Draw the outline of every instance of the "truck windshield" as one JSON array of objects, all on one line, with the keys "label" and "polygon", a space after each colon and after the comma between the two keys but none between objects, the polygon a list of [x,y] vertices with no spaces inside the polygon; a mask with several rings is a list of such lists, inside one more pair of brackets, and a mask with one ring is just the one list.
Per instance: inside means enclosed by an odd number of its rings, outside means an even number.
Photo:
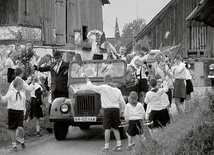
[{"label": "truck windshield", "polygon": [[84,65],[80,66],[79,64],[74,62],[71,66],[70,69],[70,74],[72,78],[81,78],[86,76],[89,77],[103,77],[108,74],[109,74],[113,77],[120,77],[124,76],[125,71],[124,73],[125,66],[124,62],[113,62],[105,63],[101,62],[97,63],[92,62],[84,63]]}]

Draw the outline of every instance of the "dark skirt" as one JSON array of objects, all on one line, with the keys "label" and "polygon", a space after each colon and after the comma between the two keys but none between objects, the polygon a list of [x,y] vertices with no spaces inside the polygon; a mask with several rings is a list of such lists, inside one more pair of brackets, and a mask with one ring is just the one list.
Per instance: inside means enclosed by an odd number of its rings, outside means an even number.
[{"label": "dark skirt", "polygon": [[147,79],[138,79],[137,88],[139,93],[140,92],[147,92],[148,90],[148,84]]},{"label": "dark skirt", "polygon": [[184,81],[184,80],[179,79],[175,79],[174,86],[173,97],[176,98],[186,98],[186,87]]},{"label": "dark skirt", "polygon": [[45,117],[43,116],[43,112],[41,106],[42,105],[43,105],[42,101],[40,100],[38,100],[34,97],[32,97],[31,100],[30,112],[29,116],[32,120],[35,116],[36,118]]},{"label": "dark skirt", "polygon": [[14,71],[14,69],[8,68],[7,73],[7,82],[10,83],[14,80],[15,76]]},{"label": "dark skirt", "polygon": [[142,134],[142,123],[141,125],[142,121],[143,120],[129,120],[129,125],[127,131],[127,133],[131,136],[139,135]]},{"label": "dark skirt", "polygon": [[19,127],[23,127],[23,124],[24,114],[23,110],[17,110],[9,109],[8,112],[8,127],[10,130],[14,130],[18,128]]},{"label": "dark skirt", "polygon": [[164,110],[152,110],[150,114],[149,119],[151,121],[153,121],[153,125],[148,126],[151,128],[156,128],[166,126],[169,122],[170,124],[170,117],[167,109],[162,109]]},{"label": "dark skirt", "polygon": [[194,91],[192,82],[189,78],[189,80],[186,80],[186,94],[190,94]]},{"label": "dark skirt", "polygon": [[171,89],[167,89],[169,90],[165,93],[167,94],[170,105],[171,105],[172,101],[172,90]]}]

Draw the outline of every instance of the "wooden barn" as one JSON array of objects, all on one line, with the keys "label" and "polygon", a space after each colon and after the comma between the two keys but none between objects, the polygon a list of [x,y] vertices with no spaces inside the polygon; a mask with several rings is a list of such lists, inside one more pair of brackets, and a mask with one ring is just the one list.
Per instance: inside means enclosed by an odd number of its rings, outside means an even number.
[{"label": "wooden barn", "polygon": [[[190,14],[203,0],[171,0],[145,27],[135,38],[136,42],[142,39],[148,38],[151,49],[158,49],[161,47],[176,45],[180,44],[182,41],[183,47],[179,54],[183,57],[185,61],[187,61],[191,64],[191,68],[193,72],[193,82],[194,86],[209,86],[211,81],[207,78],[208,74],[208,67],[211,62],[212,64],[212,59],[214,56],[214,30],[212,27],[200,22],[193,20],[187,20],[187,18]],[[132,41],[127,46],[127,52],[130,52],[132,49]],[[170,34],[166,38],[166,33]]]},{"label": "wooden barn", "polygon": [[0,0],[0,45],[10,44],[14,43],[21,35],[23,41],[27,40],[31,40],[40,45],[63,45],[77,41],[83,42],[87,39],[86,36],[89,31],[95,29],[103,31],[103,21],[102,6],[106,4],[110,4],[109,0]]}]

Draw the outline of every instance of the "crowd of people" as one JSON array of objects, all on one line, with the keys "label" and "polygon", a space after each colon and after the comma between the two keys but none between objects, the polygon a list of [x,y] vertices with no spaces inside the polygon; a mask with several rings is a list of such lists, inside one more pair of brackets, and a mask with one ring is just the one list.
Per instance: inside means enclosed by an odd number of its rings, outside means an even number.
[{"label": "crowd of people", "polygon": [[[120,51],[116,52],[114,47],[106,46],[108,56],[107,60],[112,53],[117,53],[117,57],[114,59],[121,59],[126,61],[128,65],[127,70],[127,81],[126,90],[127,98],[120,99],[121,93],[106,93],[117,91],[113,85],[113,82],[110,75],[106,75],[104,79],[104,84],[100,86],[93,86],[88,78],[87,81],[88,87],[101,94],[101,98],[102,108],[104,108],[104,118],[103,123],[105,131],[105,146],[101,149],[104,151],[109,151],[109,135],[110,129],[112,129],[116,138],[117,144],[112,150],[120,151],[122,147],[120,139],[118,136],[118,131],[119,123],[115,120],[119,120],[119,111],[122,112],[125,119],[128,123],[127,135],[128,137],[128,145],[127,149],[130,151],[136,142],[137,136],[144,140],[148,137],[154,138],[154,131],[164,127],[170,123],[170,121],[173,117],[169,110],[172,104],[172,99],[174,98],[175,103],[178,115],[181,115],[188,110],[187,108],[188,102],[191,98],[191,93],[193,92],[192,77],[189,68],[189,64],[185,63],[180,55],[176,55],[173,60],[161,53],[161,51],[157,50],[154,55],[154,62],[148,62],[150,54],[150,50],[146,47],[137,43],[134,48],[134,53],[125,56],[125,47],[121,45]],[[149,131],[148,135],[144,135],[143,128],[148,125]],[[100,55],[105,53],[102,48],[100,51]],[[109,45],[109,41],[105,41],[107,45]],[[98,58],[99,59],[104,59],[103,56]],[[95,60],[97,57],[93,57]],[[105,78],[109,79],[111,80],[106,80]],[[108,113],[108,116],[105,114]]]},{"label": "crowd of people", "polygon": [[[155,61],[151,63],[147,62],[149,54],[149,49],[137,43],[132,54],[130,60],[130,54],[126,57],[126,50],[125,46],[121,46],[118,52],[106,39],[103,43],[103,47],[97,40],[96,37],[92,37],[92,34],[96,36],[96,32],[87,35],[92,42],[93,59],[121,59],[127,62],[127,88],[128,92],[126,97],[123,96],[121,90],[115,87],[111,75],[105,75],[104,80],[105,84],[98,86],[94,86],[86,76],[88,88],[93,90],[101,94],[101,105],[104,110],[103,121],[103,126],[105,130],[105,145],[103,151],[109,150],[110,133],[111,128],[118,144],[112,149],[116,151],[121,151],[122,146],[119,133],[120,117],[122,115],[128,123],[127,135],[128,137],[128,149],[131,150],[135,142],[136,136],[143,138],[143,129],[147,124],[152,138],[154,129],[162,128],[170,123],[170,116],[169,109],[172,103],[174,97],[179,116],[187,110],[186,102],[192,98],[190,96],[193,91],[190,72],[188,69],[188,64],[183,63],[181,55],[177,55],[173,61],[159,51],[154,55]],[[47,118],[51,108],[51,101],[59,97],[68,97],[68,91],[67,86],[69,62],[65,62],[62,58],[62,53],[58,51],[53,53],[54,62],[49,54],[42,58],[37,56],[33,49],[33,43],[28,41],[24,47],[20,47],[21,57],[16,50],[11,50],[5,63],[8,70],[7,75],[10,86],[6,95],[0,97],[1,102],[7,102],[8,116],[8,127],[11,132],[11,138],[14,151],[18,150],[16,143],[17,139],[21,144],[22,148],[25,148],[24,132],[23,125],[35,118],[36,120],[36,132],[37,136],[42,136],[40,129],[40,118],[47,114]],[[52,125],[49,121],[47,131],[52,133]],[[49,109],[46,114],[45,109]],[[103,56],[107,53],[107,57]],[[24,53],[24,60],[22,53]]]},{"label": "crowd of people", "polygon": [[68,90],[66,89],[67,85],[69,63],[63,61],[62,57],[63,57],[62,53],[58,51],[54,52],[53,56],[47,54],[42,57],[38,56],[33,49],[33,44],[31,41],[27,41],[25,45],[20,45],[15,47],[11,49],[5,62],[4,66],[7,71],[7,81],[10,85],[8,91],[5,96],[0,95],[0,101],[3,103],[7,103],[8,115],[8,127],[11,133],[11,138],[12,144],[14,151],[18,151],[17,142],[20,143],[23,149],[25,148],[24,131],[23,126],[26,125],[30,121],[34,119],[36,120],[35,129],[36,127],[36,136],[41,137],[41,118],[46,117],[46,129],[49,133],[53,133],[53,127],[52,123],[48,119],[50,112],[52,99],[53,100],[58,97],[68,97]]}]

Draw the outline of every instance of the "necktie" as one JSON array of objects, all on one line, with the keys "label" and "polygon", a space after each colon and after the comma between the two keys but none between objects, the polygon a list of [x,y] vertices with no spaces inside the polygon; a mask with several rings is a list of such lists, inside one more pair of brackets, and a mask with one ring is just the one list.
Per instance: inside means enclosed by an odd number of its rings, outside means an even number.
[{"label": "necktie", "polygon": [[59,68],[59,63],[56,63],[54,67],[55,72],[57,73]]},{"label": "necktie", "polygon": [[20,92],[17,92],[16,95],[16,99],[17,101],[19,96],[20,100],[22,99]]}]

